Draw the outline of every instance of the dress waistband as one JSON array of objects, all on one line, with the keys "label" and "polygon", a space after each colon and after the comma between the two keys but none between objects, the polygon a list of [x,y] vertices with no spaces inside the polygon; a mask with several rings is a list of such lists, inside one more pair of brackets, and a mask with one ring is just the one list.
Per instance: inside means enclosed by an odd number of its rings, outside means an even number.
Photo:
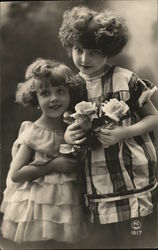
[{"label": "dress waistband", "polygon": [[128,198],[137,197],[140,195],[145,194],[149,192],[154,190],[157,186],[158,184],[156,180],[147,186],[146,187],[135,190],[127,190],[124,192],[113,193],[105,194],[99,194],[85,195],[86,201],[88,198],[88,201],[92,202],[109,201],[113,201],[120,200]]}]

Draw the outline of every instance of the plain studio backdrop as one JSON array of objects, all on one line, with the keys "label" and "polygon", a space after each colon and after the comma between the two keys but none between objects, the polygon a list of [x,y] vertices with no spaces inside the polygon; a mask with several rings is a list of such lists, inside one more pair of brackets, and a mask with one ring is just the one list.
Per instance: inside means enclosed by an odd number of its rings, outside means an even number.
[{"label": "plain studio backdrop", "polygon": [[[37,108],[25,108],[15,103],[15,92],[17,83],[23,81],[26,68],[36,57],[53,58],[62,61],[72,68],[76,73],[77,71],[73,64],[71,59],[67,56],[65,51],[62,47],[58,37],[58,33],[62,20],[63,13],[66,9],[70,9],[74,6],[79,5],[86,5],[97,10],[108,8],[121,15],[126,19],[126,23],[129,29],[129,42],[120,54],[111,59],[111,63],[130,69],[144,79],[149,79],[158,85],[158,79],[157,75],[158,63],[158,4],[157,0],[109,0],[111,1],[101,0],[73,1],[30,1],[8,2],[1,2],[1,66],[0,72],[1,76],[1,172],[0,189],[2,194],[5,187],[5,182],[11,159],[11,151],[12,145],[17,136],[21,121],[28,120],[34,121],[39,115]],[[154,132],[158,134],[158,129]],[[154,104],[158,107],[158,103]]]}]

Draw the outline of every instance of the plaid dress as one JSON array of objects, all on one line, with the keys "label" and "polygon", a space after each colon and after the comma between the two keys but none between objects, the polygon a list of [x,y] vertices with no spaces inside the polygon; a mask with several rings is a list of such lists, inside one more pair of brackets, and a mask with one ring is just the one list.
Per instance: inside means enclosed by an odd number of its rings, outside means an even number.
[{"label": "plaid dress", "polygon": [[[145,134],[143,135],[121,140],[120,142],[105,149],[102,144],[97,149],[88,151],[85,164],[85,195],[90,221],[97,224],[104,224],[124,221],[134,217],[145,216],[153,212],[154,204],[157,198],[157,183],[155,175],[155,169],[157,165],[156,152],[151,138],[151,134]],[[128,126],[136,123],[140,120],[138,99],[147,88],[153,87],[153,84],[148,81],[142,82],[139,77],[129,70],[115,66],[108,65],[107,70],[102,74],[93,78],[88,78],[85,74],[79,73],[85,80],[88,94],[88,101],[97,102],[98,98],[103,95],[104,99],[108,101],[112,98],[125,101],[129,105],[130,111],[130,116],[124,120],[120,122],[120,126]]]}]

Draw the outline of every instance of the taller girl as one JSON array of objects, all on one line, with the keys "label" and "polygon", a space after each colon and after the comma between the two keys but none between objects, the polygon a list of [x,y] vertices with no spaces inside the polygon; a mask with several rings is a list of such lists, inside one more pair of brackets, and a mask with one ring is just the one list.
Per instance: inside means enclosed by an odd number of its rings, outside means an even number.
[{"label": "taller girl", "polygon": [[[89,151],[86,160],[86,197],[88,201],[89,215],[91,222],[99,225],[94,227],[99,234],[98,246],[131,247],[137,247],[150,246],[154,246],[155,242],[155,224],[156,218],[154,214],[157,196],[156,192],[157,188],[157,183],[155,175],[155,171],[157,162],[155,149],[150,136],[148,132],[152,131],[158,120],[157,115],[157,111],[151,103],[150,98],[144,99],[147,90],[152,89],[154,85],[148,81],[143,81],[135,74],[129,70],[117,66],[113,66],[108,63],[108,58],[116,55],[121,51],[128,41],[128,35],[127,28],[122,18],[108,11],[100,12],[94,11],[84,6],[79,6],[65,12],[59,34],[62,44],[73,58],[74,63],[80,71],[79,75],[85,79],[88,96],[88,100],[94,102],[98,102],[99,100],[108,101],[113,98],[127,102],[130,109],[130,117],[121,122],[117,128],[110,130],[103,128],[97,133],[98,138],[102,144],[98,149]],[[67,129],[65,137],[68,143],[81,143],[81,138],[80,129],[74,124]]]}]

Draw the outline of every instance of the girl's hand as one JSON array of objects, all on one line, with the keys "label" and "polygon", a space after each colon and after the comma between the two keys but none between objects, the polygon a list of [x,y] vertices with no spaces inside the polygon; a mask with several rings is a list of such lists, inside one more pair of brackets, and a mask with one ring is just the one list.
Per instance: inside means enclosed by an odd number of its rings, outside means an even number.
[{"label": "girl's hand", "polygon": [[64,137],[66,142],[69,144],[74,144],[78,145],[82,143],[86,140],[86,137],[84,137],[86,133],[86,132],[81,129],[78,123],[74,123],[70,125],[69,125],[66,130]]},{"label": "girl's hand", "polygon": [[52,165],[52,172],[54,171],[62,173],[71,173],[77,170],[77,166],[79,165],[79,161],[75,158],[72,158],[61,155],[61,156],[58,157],[54,159],[50,162],[48,163],[51,167]]},{"label": "girl's hand", "polygon": [[76,171],[77,167],[79,164],[78,160],[74,158],[69,158],[62,155],[40,166],[33,165],[29,165],[30,160],[31,161],[33,154],[32,150],[24,144],[22,144],[19,149],[16,155],[11,164],[10,173],[11,178],[13,182],[16,182],[33,181],[33,180],[46,175],[53,172],[60,173],[70,173],[74,171]]},{"label": "girl's hand", "polygon": [[117,143],[122,139],[123,139],[123,132],[124,128],[119,126],[120,127],[115,127],[114,129],[110,129],[110,130],[105,128],[101,128],[96,134],[99,141],[103,144],[104,148],[108,148],[108,147]]}]

